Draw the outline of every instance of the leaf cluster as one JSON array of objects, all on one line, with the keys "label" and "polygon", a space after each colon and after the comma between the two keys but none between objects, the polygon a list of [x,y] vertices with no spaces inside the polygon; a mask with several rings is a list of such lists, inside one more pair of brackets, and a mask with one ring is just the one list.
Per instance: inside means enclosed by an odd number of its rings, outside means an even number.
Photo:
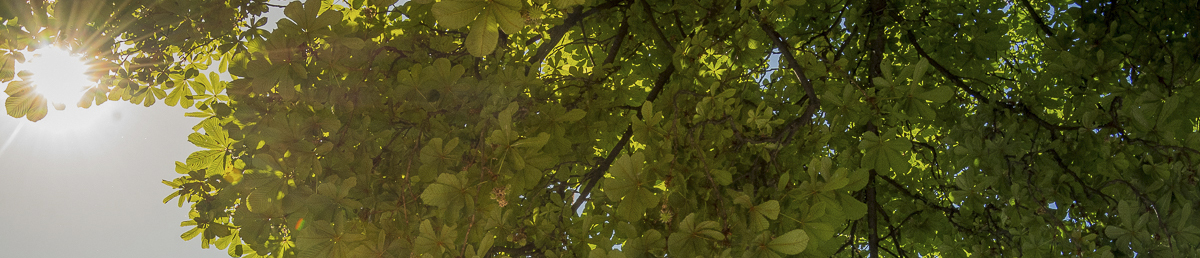
[{"label": "leaf cluster", "polygon": [[[1200,169],[1200,113],[1186,104],[1200,90],[1200,57],[1194,21],[1200,7],[1187,1],[1085,2],[1016,0],[966,4],[952,1],[713,0],[686,2],[631,0],[532,0],[296,1],[282,7],[246,0],[105,5],[101,1],[64,1],[0,11],[5,83],[19,75],[8,68],[38,38],[83,43],[110,63],[107,78],[83,103],[123,100],[150,105],[158,101],[201,110],[188,115],[205,118],[188,139],[202,149],[176,165],[180,177],[163,183],[177,190],[164,200],[192,205],[183,238],[228,250],[232,257],[741,257],[1187,256],[1200,250],[1197,174]],[[9,115],[36,120],[46,114],[45,105],[19,82],[9,82]],[[260,30],[266,8],[282,8],[287,17],[273,31]],[[78,23],[55,17],[83,6],[98,10]],[[197,72],[212,66],[232,75],[229,81]]]}]

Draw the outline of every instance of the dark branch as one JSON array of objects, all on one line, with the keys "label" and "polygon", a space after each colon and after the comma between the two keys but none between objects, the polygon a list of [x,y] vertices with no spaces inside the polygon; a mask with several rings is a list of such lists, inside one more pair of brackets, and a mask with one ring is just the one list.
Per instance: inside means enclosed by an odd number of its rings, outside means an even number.
[{"label": "dark branch", "polygon": [[793,123],[791,123],[787,129],[789,133],[783,134],[787,138],[791,138],[791,133],[795,131],[798,126],[808,124],[820,105],[820,100],[818,99],[811,81],[805,74],[795,57],[793,52],[791,46],[786,43],[781,35],[776,31],[772,25],[765,23],[759,23],[760,27],[765,31],[774,43],[780,50],[784,59],[788,62],[788,67],[792,72],[804,90],[805,94],[809,101],[804,113]]},{"label": "dark branch", "polygon": [[[584,188],[579,192],[579,196],[572,205],[571,211],[576,211],[583,202],[589,195],[595,185],[607,172],[611,164],[624,147],[629,141],[632,136],[632,124],[626,129],[621,138],[613,148],[609,152],[607,157],[599,164],[590,171],[585,174],[581,180],[581,184],[584,184]],[[670,63],[658,76],[655,85],[646,98],[646,102],[653,102],[661,91],[665,84],[669,82],[671,76],[675,71],[675,66]],[[639,108],[637,113],[638,119],[643,118]]]},{"label": "dark branch", "polygon": [[627,16],[625,20],[624,18],[620,27],[618,27],[617,35],[614,37],[614,41],[608,50],[607,55],[603,61],[601,67],[608,65],[615,61],[616,57],[619,53],[622,46],[625,38],[628,37],[629,31],[629,27],[628,23]]},{"label": "dark branch", "polygon": [[1054,161],[1065,171],[1079,184],[1086,190],[1091,192],[1103,198],[1111,204],[1116,201],[1114,198],[1109,196],[1098,189],[1092,187],[1084,182],[1084,180],[1073,170],[1069,168],[1060,155],[1057,151],[1053,149],[1049,149],[1047,152],[1051,155]]},{"label": "dark branch", "polygon": [[869,257],[876,258],[878,257],[878,242],[879,241],[877,220],[878,209],[876,201],[876,192],[874,180],[877,176],[876,170],[872,169],[869,172],[869,176],[867,185],[865,191],[867,210],[868,229],[869,233],[868,238]]},{"label": "dark branch", "polygon": [[598,165],[584,175],[581,183],[586,184],[579,193],[579,195],[572,205],[571,210],[572,212],[576,211],[590,194],[590,192],[598,181],[606,174],[611,164],[629,141],[632,136],[632,126],[630,124],[624,132],[621,139],[617,143],[609,152],[606,158]]},{"label": "dark branch", "polygon": [[664,44],[669,52],[674,53],[675,51],[674,46],[669,44],[671,43],[666,36],[654,17],[654,13],[651,7],[647,1],[641,1],[644,11],[649,15],[647,20],[651,25],[659,37],[659,38]]},{"label": "dark branch", "polygon": [[972,89],[962,80],[962,78],[952,73],[930,56],[928,54],[920,45],[917,41],[915,36],[910,29],[905,36],[917,51],[919,55],[928,60],[931,65],[941,73],[948,78],[958,87],[965,92],[979,100],[982,104],[990,101],[979,92]]},{"label": "dark branch", "polygon": [[526,68],[526,74],[528,75],[532,67],[541,63],[554,47],[556,47],[566,33],[579,22],[583,19],[602,10],[605,10],[616,6],[627,0],[611,0],[582,12],[582,7],[577,6],[573,12],[567,15],[562,24],[557,25],[549,30],[550,37],[548,41],[543,42],[538,48],[534,56],[528,60],[530,66]]},{"label": "dark branch", "polygon": [[1039,26],[1043,32],[1047,34],[1047,36],[1054,36],[1054,35],[1051,29],[1044,21],[1040,16],[1040,15],[1033,7],[1028,0],[1020,0],[1021,5],[1027,10],[1029,14]]},{"label": "dark branch", "polygon": [[[911,30],[905,32],[908,40],[913,46],[920,56],[928,60],[930,64],[941,73],[948,78],[959,88],[978,100],[982,104],[991,102],[979,92],[969,87],[965,82],[962,77],[955,75],[935,60],[920,46]],[[1053,131],[1059,131],[1074,130],[1080,128],[1080,126],[1067,126],[1049,123],[1038,115],[1024,103],[1018,103],[996,102],[999,106],[1021,113],[1026,117],[1032,119],[1043,128]]]},{"label": "dark branch", "polygon": [[[870,12],[869,14],[870,20],[867,33],[867,49],[869,54],[868,67],[870,77],[881,77],[882,73],[880,65],[882,63],[882,59],[884,48],[884,30],[882,24],[882,19],[886,10],[887,4],[886,0],[870,0]],[[871,257],[878,257],[876,252],[873,248]]]},{"label": "dark branch", "polygon": [[918,200],[931,207],[941,211],[948,214],[957,213],[958,209],[942,206],[937,204],[922,196],[917,195],[909,191],[903,186],[889,177],[879,176],[883,180],[894,187],[902,193],[914,199]]},{"label": "dark branch", "polygon": [[509,247],[495,246],[491,247],[485,257],[494,257],[500,253],[504,253],[512,257],[520,257],[537,255],[541,253],[532,242],[531,242],[519,247]]}]

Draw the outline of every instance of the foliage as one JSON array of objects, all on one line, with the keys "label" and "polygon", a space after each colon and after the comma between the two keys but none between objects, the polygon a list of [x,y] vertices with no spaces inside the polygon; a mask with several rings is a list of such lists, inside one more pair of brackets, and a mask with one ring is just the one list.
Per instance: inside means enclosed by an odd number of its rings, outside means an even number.
[{"label": "foliage", "polygon": [[[1199,6],[1193,1],[1146,0],[1137,3],[1082,1],[715,0],[693,1],[601,0],[419,0],[398,4],[394,0],[308,1],[273,7],[260,0],[194,1],[58,1],[52,6],[35,0],[28,5],[1,5],[4,81],[13,81],[12,63],[22,61],[20,50],[48,40],[93,53],[105,61],[102,84],[79,104],[85,106],[116,100],[199,108],[191,115],[205,118],[188,139],[204,149],[175,164],[181,177],[163,183],[178,190],[163,200],[192,205],[183,236],[243,257],[660,257],[997,256],[1178,257],[1200,252],[1197,175],[1200,139],[1200,112],[1185,103],[1200,90]],[[7,89],[9,115],[36,120],[47,113],[30,84],[11,82]],[[267,8],[282,8],[287,17],[272,32],[259,29]],[[214,66],[235,78],[230,82],[197,72]]]}]

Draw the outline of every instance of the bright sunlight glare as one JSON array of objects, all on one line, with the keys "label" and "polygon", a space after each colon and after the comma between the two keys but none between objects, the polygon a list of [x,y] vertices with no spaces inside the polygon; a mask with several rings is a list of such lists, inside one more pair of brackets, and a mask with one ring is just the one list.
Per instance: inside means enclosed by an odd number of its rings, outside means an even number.
[{"label": "bright sunlight glare", "polygon": [[96,83],[87,76],[89,68],[85,61],[67,51],[57,47],[45,47],[26,54],[27,62],[17,64],[15,68],[19,71],[27,71],[31,73],[31,80],[39,93],[43,95],[49,102],[62,104],[73,105],[81,99],[84,92]]}]

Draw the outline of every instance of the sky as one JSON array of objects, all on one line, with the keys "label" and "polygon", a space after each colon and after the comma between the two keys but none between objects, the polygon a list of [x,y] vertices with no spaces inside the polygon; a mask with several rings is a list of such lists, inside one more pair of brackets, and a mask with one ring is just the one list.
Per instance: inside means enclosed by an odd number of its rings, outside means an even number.
[{"label": "sky", "polygon": [[188,229],[178,225],[187,218],[188,207],[178,208],[175,202],[163,204],[162,199],[173,191],[160,180],[177,178],[173,161],[185,160],[188,154],[199,149],[185,139],[199,119],[184,117],[185,109],[158,104],[149,108],[122,102],[109,102],[89,109],[69,107],[67,111],[53,111],[43,120],[35,123],[5,115],[0,116],[0,256],[34,258],[49,257],[182,257],[229,257],[221,250],[200,248],[199,239],[184,242],[179,236]]},{"label": "sky", "polygon": [[[174,201],[164,205],[162,199],[172,192],[172,188],[161,183],[179,176],[174,170],[174,161],[183,161],[190,153],[201,149],[187,141],[187,136],[201,119],[185,117],[187,110],[158,103],[150,107],[115,101],[85,109],[70,106],[64,111],[51,110],[45,119],[35,122],[9,116],[0,110],[0,257],[45,258],[80,257],[111,258],[216,258],[229,257],[225,250],[200,248],[199,237],[186,242],[179,237],[189,228],[180,227],[180,222],[188,219],[189,203],[180,209]],[[269,22],[263,29],[273,29],[277,20],[283,17],[281,8],[272,8],[267,15]],[[271,0],[272,4],[285,5],[291,1]],[[0,99],[8,97],[0,93]]]},{"label": "sky", "polygon": [[[85,109],[69,105],[65,111],[51,110],[44,120],[36,122],[10,117],[0,109],[0,257],[45,258],[78,257],[111,258],[216,258],[229,257],[225,250],[200,248],[200,237],[184,242],[179,236],[190,228],[179,227],[180,222],[188,219],[189,203],[180,209],[175,201],[163,205],[162,199],[174,190],[160,182],[180,177],[174,170],[174,161],[184,161],[189,154],[200,149],[187,141],[187,136],[201,119],[185,117],[187,110],[158,103],[150,107],[115,101]],[[273,8],[265,15],[269,22],[262,29],[273,30],[277,21],[284,17],[282,8]],[[287,5],[291,0],[269,0],[270,4]],[[7,94],[0,93],[0,99],[7,98]],[[402,0],[395,4],[400,5],[408,1]]]}]

